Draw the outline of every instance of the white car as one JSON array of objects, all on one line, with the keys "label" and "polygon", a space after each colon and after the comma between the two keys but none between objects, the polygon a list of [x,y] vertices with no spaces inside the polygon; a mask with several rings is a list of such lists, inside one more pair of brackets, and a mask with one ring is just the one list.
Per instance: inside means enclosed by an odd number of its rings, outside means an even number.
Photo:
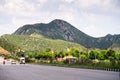
[{"label": "white car", "polygon": [[12,59],[11,64],[16,64],[16,62],[17,61],[13,60]]}]

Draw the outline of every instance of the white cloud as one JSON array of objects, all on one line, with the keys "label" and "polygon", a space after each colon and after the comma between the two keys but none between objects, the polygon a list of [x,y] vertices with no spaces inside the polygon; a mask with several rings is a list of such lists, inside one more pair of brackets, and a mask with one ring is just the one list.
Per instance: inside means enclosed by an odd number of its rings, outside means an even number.
[{"label": "white cloud", "polygon": [[87,22],[88,23],[94,24],[98,23],[102,23],[108,21],[109,21],[113,18],[112,17],[111,15],[101,14],[90,13],[86,12],[82,12],[81,14],[81,18]]},{"label": "white cloud", "polygon": [[99,5],[101,0],[76,0],[75,3],[75,5],[76,3],[78,7],[79,6],[81,8],[89,8],[93,6]]},{"label": "white cloud", "polygon": [[[107,12],[107,13],[119,13],[119,12],[117,12],[119,9],[117,8],[117,3],[119,0],[105,0],[101,3],[101,5],[99,6],[101,10],[101,11]],[[100,6],[101,6],[101,7]]]},{"label": "white cloud", "polygon": [[5,34],[9,34],[13,33],[14,29],[15,30],[11,24],[3,24],[1,25],[0,26],[0,35]]},{"label": "white cloud", "polygon": [[119,0],[74,0],[74,5],[78,7],[76,8],[78,8],[84,11],[86,11],[90,12],[88,11],[92,12],[97,11],[97,12],[108,13],[112,13],[110,12],[115,13],[120,13],[120,8],[118,8],[118,4]]},{"label": "white cloud", "polygon": [[94,37],[100,37],[107,34],[106,32],[105,34],[105,31],[100,29],[96,26],[92,25],[90,27],[90,25],[86,27],[83,27],[82,31],[85,32],[85,33],[90,35]]},{"label": "white cloud", "polygon": [[[24,0],[6,0],[5,4],[0,6],[0,9],[4,12],[8,14],[8,15],[17,16],[21,15],[22,16],[26,16],[31,15],[31,14],[35,9],[34,5],[32,4],[34,3],[29,3]],[[1,8],[2,6],[2,10]]]},{"label": "white cloud", "polygon": [[[118,4],[118,1],[120,0],[5,0],[4,3],[5,4],[0,4],[0,14],[3,13],[7,16],[11,16],[9,17],[8,17],[10,22],[10,19],[12,23],[9,25],[13,25],[14,26],[10,26],[15,29],[26,24],[43,23],[47,23],[55,19],[62,19],[70,23],[79,29],[86,32],[91,35],[95,36],[104,34],[106,33],[101,31],[104,31],[101,29],[108,29],[110,25],[110,23],[114,23],[112,26],[115,26],[120,25],[120,23],[115,24],[114,21],[118,18],[113,17],[120,14],[120,8]],[[7,21],[6,18],[2,18],[0,21],[2,22]],[[89,31],[89,29],[90,28],[94,31]],[[119,18],[120,18],[120,16],[116,16]],[[100,33],[96,33],[99,32],[100,30]],[[117,30],[116,32],[118,32]]]},{"label": "white cloud", "polygon": [[70,3],[74,1],[75,0],[62,0]]},{"label": "white cloud", "polygon": [[41,5],[46,3],[48,1],[46,0],[38,0],[39,4],[41,4]]}]

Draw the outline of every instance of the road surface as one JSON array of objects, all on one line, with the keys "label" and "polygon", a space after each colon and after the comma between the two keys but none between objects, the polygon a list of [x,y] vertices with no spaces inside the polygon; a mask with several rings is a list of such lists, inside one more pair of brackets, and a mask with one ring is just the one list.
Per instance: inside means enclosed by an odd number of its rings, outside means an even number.
[{"label": "road surface", "polygon": [[15,65],[14,64],[12,65],[0,65],[0,80],[120,80],[119,76],[119,72],[106,71],[98,70],[81,69],[75,68],[69,68],[59,67],[51,66],[35,65],[30,65],[26,64],[18,65],[19,64]]}]

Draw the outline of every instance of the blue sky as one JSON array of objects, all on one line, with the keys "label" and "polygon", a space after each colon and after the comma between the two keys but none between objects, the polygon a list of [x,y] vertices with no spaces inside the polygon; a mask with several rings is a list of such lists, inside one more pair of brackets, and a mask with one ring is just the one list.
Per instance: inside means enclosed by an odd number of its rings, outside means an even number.
[{"label": "blue sky", "polygon": [[0,35],[6,34],[10,34],[20,27],[26,24],[43,23],[48,23],[55,19],[62,19],[68,22],[80,30],[91,36],[95,37],[99,37],[104,36],[108,34],[120,34],[120,0],[0,0]]}]

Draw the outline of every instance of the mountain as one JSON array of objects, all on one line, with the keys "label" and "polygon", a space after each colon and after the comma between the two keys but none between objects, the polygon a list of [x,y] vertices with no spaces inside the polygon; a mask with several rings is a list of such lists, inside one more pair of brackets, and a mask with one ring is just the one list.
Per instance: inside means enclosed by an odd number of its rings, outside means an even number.
[{"label": "mountain", "polygon": [[86,51],[86,48],[78,44],[71,42],[61,40],[57,40],[49,39],[35,33],[34,33],[30,35],[9,35],[7,34],[0,37],[0,40],[2,44],[0,44],[0,46],[1,46],[5,49],[11,52],[20,50],[25,51],[38,51],[42,52],[46,51],[47,48],[49,48],[53,50],[54,51],[65,51],[70,48],[76,48],[82,51]]},{"label": "mountain", "polygon": [[67,22],[59,19],[56,19],[47,24],[42,23],[27,25],[25,25],[21,27],[12,34],[19,35],[30,35],[34,33],[36,33],[48,38],[55,39],[59,39],[67,41],[69,41],[73,42],[78,43],[88,48],[93,48],[106,49],[110,47],[114,44],[120,44],[120,35],[110,35],[110,34],[104,37],[96,38],[90,36],[84,33],[73,26]]},{"label": "mountain", "polygon": [[104,37],[98,38],[96,43],[98,44],[94,46],[100,47],[103,47],[103,49],[106,48],[115,48],[119,47],[120,49],[120,35],[113,35],[109,34]]}]

